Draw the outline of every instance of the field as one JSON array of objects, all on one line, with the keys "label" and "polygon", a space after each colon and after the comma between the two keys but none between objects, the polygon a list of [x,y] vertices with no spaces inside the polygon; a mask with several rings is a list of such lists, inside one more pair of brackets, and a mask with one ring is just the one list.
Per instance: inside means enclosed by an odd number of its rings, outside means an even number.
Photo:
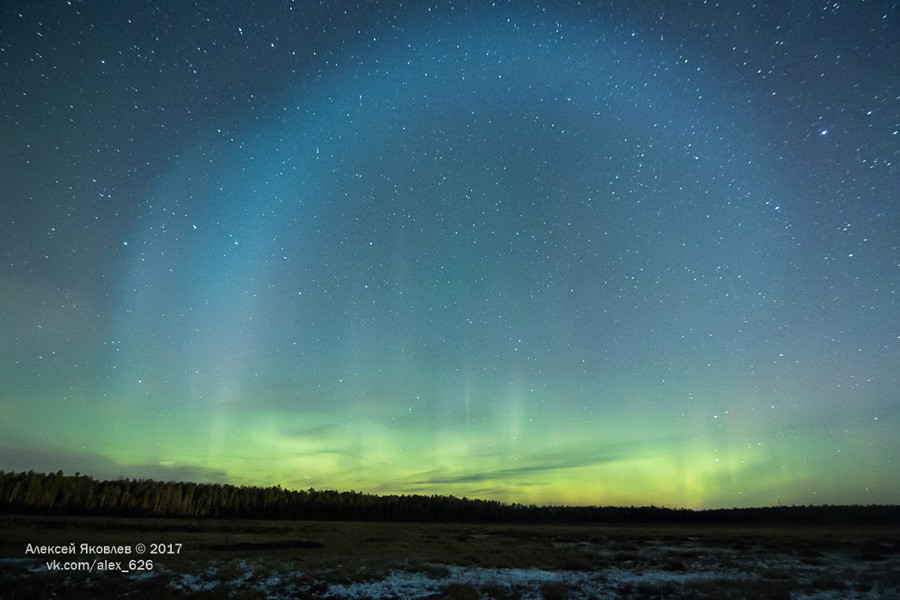
[{"label": "field", "polygon": [[[141,598],[452,598],[457,599],[598,598],[732,598],[787,599],[900,598],[900,531],[895,527],[785,527],[653,525],[515,525],[277,521],[234,521],[5,516],[0,518],[0,600],[124,597]],[[131,553],[104,553],[107,547],[127,546]],[[75,549],[74,553],[59,554],[61,546]]]}]

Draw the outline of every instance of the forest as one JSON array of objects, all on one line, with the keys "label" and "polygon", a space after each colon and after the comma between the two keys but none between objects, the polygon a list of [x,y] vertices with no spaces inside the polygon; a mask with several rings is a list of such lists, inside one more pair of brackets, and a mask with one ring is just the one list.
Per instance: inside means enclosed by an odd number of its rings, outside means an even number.
[{"label": "forest", "polygon": [[645,506],[640,507],[580,506],[539,506],[436,495],[378,495],[352,491],[314,490],[291,490],[280,487],[255,487],[208,483],[166,482],[144,479],[97,480],[82,474],[19,472],[0,471],[0,513],[14,513],[93,516],[240,519],[280,519],[354,521],[476,522],[489,523],[600,523],[785,524],[819,524],[878,525],[900,524],[900,505],[786,506],[698,510]]}]

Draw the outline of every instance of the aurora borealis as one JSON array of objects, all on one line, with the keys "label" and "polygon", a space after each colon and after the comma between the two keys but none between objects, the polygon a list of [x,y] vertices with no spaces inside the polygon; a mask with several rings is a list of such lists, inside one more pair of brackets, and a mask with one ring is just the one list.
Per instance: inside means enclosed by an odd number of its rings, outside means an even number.
[{"label": "aurora borealis", "polygon": [[900,502],[900,12],[897,2],[600,2],[594,3],[512,2],[8,2],[0,10],[0,468],[307,488],[466,496],[528,503],[621,504],[699,507]]}]

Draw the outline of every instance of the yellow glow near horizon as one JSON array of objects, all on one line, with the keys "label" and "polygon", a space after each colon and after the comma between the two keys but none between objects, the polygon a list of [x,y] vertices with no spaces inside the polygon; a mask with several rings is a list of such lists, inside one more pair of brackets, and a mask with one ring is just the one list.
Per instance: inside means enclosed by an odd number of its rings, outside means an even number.
[{"label": "yellow glow near horizon", "polygon": [[[850,499],[829,493],[829,476],[814,453],[827,452],[829,437],[821,433],[797,431],[781,437],[747,426],[717,433],[711,429],[698,436],[673,437],[662,419],[643,422],[636,428],[603,426],[601,440],[593,424],[565,424],[549,419],[520,418],[515,426],[486,423],[449,423],[438,426],[413,421],[389,424],[374,418],[341,419],[341,415],[310,413],[301,418],[290,413],[225,406],[178,415],[126,414],[121,421],[104,421],[104,428],[89,437],[90,422],[76,423],[65,413],[49,420],[37,411],[10,410],[5,433],[26,425],[37,434],[31,439],[35,447],[47,447],[51,440],[62,453],[84,451],[91,439],[90,452],[119,467],[123,476],[141,474],[158,478],[196,473],[197,479],[234,484],[365,491],[372,493],[444,494],[522,503],[584,505],[660,505],[691,508],[762,505],[808,501],[809,497],[836,502]],[[845,476],[877,491],[884,489],[837,454],[828,465],[846,471]],[[134,406],[113,410],[140,413]],[[566,435],[551,434],[564,429]]]}]

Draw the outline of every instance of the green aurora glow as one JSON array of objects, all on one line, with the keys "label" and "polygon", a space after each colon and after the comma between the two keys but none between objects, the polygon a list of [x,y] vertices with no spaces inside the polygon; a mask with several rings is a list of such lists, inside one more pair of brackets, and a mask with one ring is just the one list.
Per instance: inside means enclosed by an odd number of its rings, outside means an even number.
[{"label": "green aurora glow", "polygon": [[0,469],[48,471],[386,493],[446,494],[527,503],[706,507],[900,502],[897,473],[900,342],[897,129],[900,125],[900,71],[883,60],[900,41],[897,16],[846,6],[839,15],[772,5],[737,13],[690,2],[668,14],[668,2],[612,3],[586,8],[455,3],[433,10],[378,2],[345,14],[336,4],[322,8],[210,3],[206,22],[178,3],[78,7],[5,3],[0,11],[3,80],[20,93],[0,96],[4,214],[0,226]]}]

